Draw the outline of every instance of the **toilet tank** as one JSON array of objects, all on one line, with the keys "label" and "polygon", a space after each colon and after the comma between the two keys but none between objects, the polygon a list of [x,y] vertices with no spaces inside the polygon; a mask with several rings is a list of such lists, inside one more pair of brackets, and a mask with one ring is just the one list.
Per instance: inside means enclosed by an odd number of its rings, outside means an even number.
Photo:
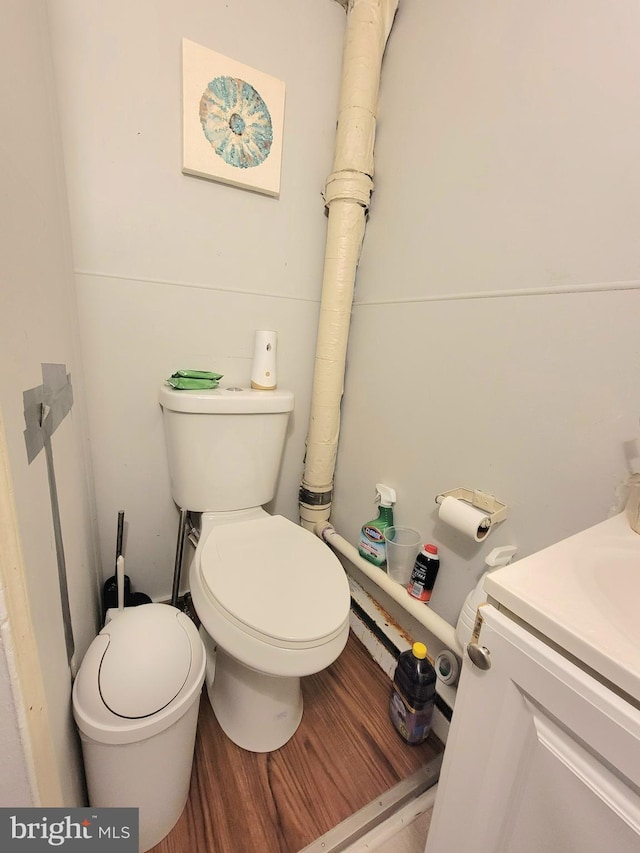
[{"label": "toilet tank", "polygon": [[195,511],[222,512],[261,506],[269,502],[274,496],[290,412],[294,403],[293,393],[285,390],[263,391],[244,388],[220,388],[204,391],[188,391],[176,390],[167,385],[161,388],[159,397],[162,410],[172,496],[178,507]]}]

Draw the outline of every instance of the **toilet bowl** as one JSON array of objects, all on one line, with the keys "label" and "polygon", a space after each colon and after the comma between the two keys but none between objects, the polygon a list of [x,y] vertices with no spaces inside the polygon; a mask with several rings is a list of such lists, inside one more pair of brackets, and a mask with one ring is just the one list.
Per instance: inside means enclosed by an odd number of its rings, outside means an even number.
[{"label": "toilet bowl", "polygon": [[269,752],[283,746],[295,732],[302,717],[301,677],[320,671],[335,661],[348,641],[350,596],[346,575],[339,561],[315,535],[281,516],[271,516],[259,507],[236,512],[203,514],[200,538],[190,567],[189,578],[193,602],[205,632],[214,642],[205,642],[208,659],[207,693],[217,719],[226,735],[241,748],[257,752]]}]

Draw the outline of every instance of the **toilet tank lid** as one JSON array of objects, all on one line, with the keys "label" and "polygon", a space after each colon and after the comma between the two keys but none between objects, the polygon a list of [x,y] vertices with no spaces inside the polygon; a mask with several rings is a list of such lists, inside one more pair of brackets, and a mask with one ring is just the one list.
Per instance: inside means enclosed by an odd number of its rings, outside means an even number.
[{"label": "toilet tank lid", "polygon": [[159,400],[164,408],[177,412],[215,414],[274,413],[291,412],[294,406],[294,394],[290,391],[278,388],[272,391],[266,391],[243,387],[231,387],[192,391],[177,390],[168,385],[160,387]]}]

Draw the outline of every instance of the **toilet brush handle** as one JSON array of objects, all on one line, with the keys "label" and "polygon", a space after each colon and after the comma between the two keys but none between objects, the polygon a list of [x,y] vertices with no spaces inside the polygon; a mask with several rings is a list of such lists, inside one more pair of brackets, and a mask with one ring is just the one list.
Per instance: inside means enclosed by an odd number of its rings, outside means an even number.
[{"label": "toilet brush handle", "polygon": [[124,519],[125,515],[124,511],[119,511],[118,514],[117,535],[116,552],[116,560],[122,553],[123,545],[124,523]]},{"label": "toilet brush handle", "polygon": [[118,612],[124,611],[124,556],[118,555],[116,562],[117,597]]}]

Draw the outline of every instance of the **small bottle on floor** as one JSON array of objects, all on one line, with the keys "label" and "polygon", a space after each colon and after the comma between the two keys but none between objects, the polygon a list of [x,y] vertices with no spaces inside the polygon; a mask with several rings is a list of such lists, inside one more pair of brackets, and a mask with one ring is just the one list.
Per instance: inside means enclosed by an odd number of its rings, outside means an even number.
[{"label": "small bottle on floor", "polygon": [[389,708],[391,721],[404,741],[411,745],[422,743],[430,733],[435,697],[436,673],[427,656],[427,647],[422,643],[416,641],[411,649],[400,654],[394,675]]}]

